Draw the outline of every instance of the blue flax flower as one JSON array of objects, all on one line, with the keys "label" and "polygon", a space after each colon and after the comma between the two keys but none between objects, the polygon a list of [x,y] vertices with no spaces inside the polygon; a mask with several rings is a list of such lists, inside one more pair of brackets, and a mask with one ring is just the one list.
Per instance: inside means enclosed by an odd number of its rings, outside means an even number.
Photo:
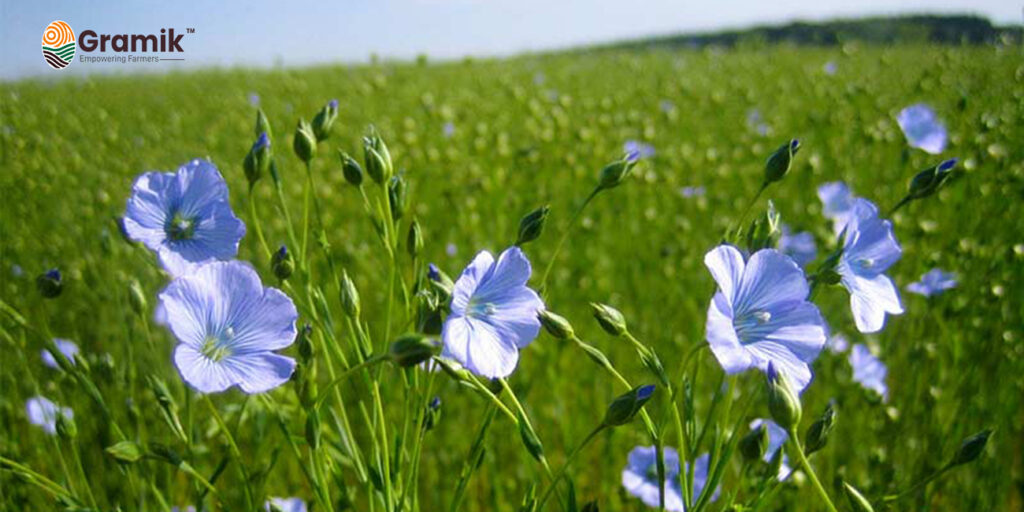
[{"label": "blue flax flower", "polygon": [[504,377],[512,373],[518,363],[519,349],[526,347],[537,337],[541,326],[536,313],[545,306],[535,291],[525,286],[531,274],[531,263],[517,246],[503,251],[496,262],[490,251],[481,251],[463,272],[455,283],[450,307],[451,313],[444,323],[442,334],[444,345],[443,355],[457,361],[474,373],[489,378]]},{"label": "blue flax flower", "polygon": [[822,212],[825,217],[833,221],[834,231],[838,234],[845,225],[853,208],[853,204],[856,199],[847,185],[842,181],[824,183],[817,188],[818,196],[822,203]]},{"label": "blue flax flower", "polygon": [[910,146],[921,149],[930,154],[939,154],[944,150],[947,140],[947,130],[931,107],[922,103],[918,103],[905,108],[897,115],[897,122],[907,139]]},{"label": "blue flax flower", "polygon": [[[656,465],[657,455],[656,446],[637,446],[629,453],[627,465],[622,472],[622,484],[627,492],[643,501],[648,507],[659,507],[659,484]],[[685,512],[680,483],[680,459],[677,451],[670,447],[663,447],[665,466],[665,509],[672,512]],[[699,496],[706,483],[708,472],[709,454],[703,454],[695,460],[694,481],[694,496]],[[711,500],[717,499],[718,490]]]},{"label": "blue flax flower", "polygon": [[26,401],[26,410],[29,421],[34,425],[41,427],[44,431],[51,435],[56,433],[56,424],[59,414],[69,419],[73,418],[73,412],[70,408],[58,406],[48,399],[42,396],[36,396]]},{"label": "blue flax flower", "polygon": [[853,346],[849,356],[849,362],[853,370],[853,379],[863,387],[876,392],[885,400],[888,398],[888,390],[886,382],[887,369],[885,365],[880,359],[873,355],[867,346],[863,344],[857,344]]},{"label": "blue flax flower", "polygon": [[803,266],[807,265],[815,259],[817,254],[816,245],[813,234],[807,231],[796,233],[791,233],[787,225],[782,224],[781,229],[782,233],[778,245],[779,250],[794,260],[798,265]]},{"label": "blue flax flower", "polygon": [[845,227],[845,241],[841,258],[836,269],[841,277],[841,283],[850,293],[851,307],[859,332],[872,333],[880,331],[884,325],[886,314],[903,314],[897,289],[892,281],[884,272],[900,258],[902,251],[894,235],[891,222],[880,217],[876,206],[867,200],[859,198],[854,201],[853,210]]},{"label": "blue flax flower", "polygon": [[[751,430],[755,430],[761,427],[766,428],[768,433],[768,445],[763,456],[763,462],[770,463],[777,453],[783,446],[788,439],[788,435],[785,430],[771,419],[756,419],[749,424]],[[791,474],[792,470],[788,463],[788,458],[783,451],[781,463],[777,476],[777,480],[784,481]]]},{"label": "blue flax flower", "polygon": [[175,363],[183,379],[197,390],[206,393],[219,392],[236,385],[248,394],[265,392],[286,382],[294,371],[295,360],[272,352],[290,346],[296,337],[297,311],[291,299],[275,288],[263,287],[258,275],[248,264],[232,261],[208,263],[199,267],[190,275],[174,279],[159,295],[158,311],[163,311],[158,320],[169,328],[179,342],[174,352]]},{"label": "blue flax flower", "polygon": [[265,504],[265,510],[269,512],[272,510],[271,506],[277,507],[279,509],[283,512],[307,512],[307,508],[305,502],[299,498],[293,497],[288,498],[272,497]]},{"label": "blue flax flower", "polygon": [[135,180],[124,218],[124,229],[130,239],[144,244],[156,253],[163,268],[173,276],[187,274],[198,264],[213,260],[226,260],[236,257],[239,243],[246,231],[244,223],[235,216],[229,204],[227,185],[214,165],[204,160],[194,160],[179,168],[176,173],[148,172],[141,175]]},{"label": "blue flax flower", "polygon": [[[79,348],[74,342],[65,339],[55,338],[54,342],[58,350],[73,364],[75,364],[75,357],[79,352]],[[44,364],[49,367],[57,369],[59,367],[58,363],[52,354],[48,350],[44,349],[41,352],[41,357]]]},{"label": "blue flax flower", "polygon": [[905,287],[908,291],[928,297],[940,294],[945,291],[954,288],[958,285],[955,273],[946,272],[938,268],[934,268],[922,276],[919,282],[910,283]]},{"label": "blue flax flower", "polygon": [[826,341],[825,323],[817,307],[808,300],[809,286],[802,270],[791,258],[774,249],[764,249],[754,253],[746,263],[738,249],[728,245],[720,245],[706,254],[704,261],[719,287],[709,307],[706,326],[706,337],[712,351],[727,374],[735,374],[755,367],[766,372],[770,361],[787,374],[797,390],[803,390],[811,380],[810,363],[817,358]]}]

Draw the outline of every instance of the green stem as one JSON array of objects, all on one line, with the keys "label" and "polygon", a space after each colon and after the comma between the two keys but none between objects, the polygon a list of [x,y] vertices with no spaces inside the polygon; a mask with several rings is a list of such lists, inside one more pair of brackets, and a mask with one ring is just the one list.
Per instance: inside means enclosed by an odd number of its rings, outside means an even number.
[{"label": "green stem", "polygon": [[272,251],[267,243],[263,233],[260,219],[258,215],[253,187],[250,187],[249,194],[249,203],[250,221],[254,228],[259,242],[265,253],[268,260],[272,257]]},{"label": "green stem", "polygon": [[790,443],[801,467],[807,475],[813,486],[826,505],[830,512],[839,512],[832,502],[806,457],[798,437],[796,428],[790,428],[788,432]]},{"label": "green stem", "polygon": [[322,391],[315,405],[318,410],[327,397],[326,391],[330,390],[343,382],[353,374],[360,370],[388,360],[388,355],[375,355],[358,364],[348,368],[330,382]]},{"label": "green stem", "polygon": [[537,506],[537,510],[543,510],[544,505],[559,481],[563,478],[570,465],[584,448],[602,431],[607,427],[602,424],[589,433],[581,443],[576,446],[567,456],[565,461],[550,483],[538,502]]},{"label": "green stem", "polygon": [[598,187],[591,192],[570,219],[564,230],[543,274],[539,288],[541,291],[545,290],[548,277],[566,241],[576,222],[586,207],[602,189]]},{"label": "green stem", "polygon": [[248,510],[254,510],[254,498],[252,493],[250,476],[234,438],[209,395],[203,393],[203,399],[207,404],[218,426],[223,433],[225,438],[228,443],[230,452],[239,468],[239,471],[244,481],[244,488]]},{"label": "green stem", "polygon": [[915,493],[928,484],[941,476],[951,469],[953,466],[947,464],[947,465],[934,472],[906,490],[895,495],[884,496],[881,500],[885,503],[894,502],[909,496]]}]

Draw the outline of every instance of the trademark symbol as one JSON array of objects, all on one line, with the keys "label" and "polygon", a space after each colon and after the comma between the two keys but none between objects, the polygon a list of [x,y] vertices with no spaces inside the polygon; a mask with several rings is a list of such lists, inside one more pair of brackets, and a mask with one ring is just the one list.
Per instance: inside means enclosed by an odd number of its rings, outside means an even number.
[{"label": "trademark symbol", "polygon": [[191,34],[195,33],[195,28],[186,28],[186,33]]}]

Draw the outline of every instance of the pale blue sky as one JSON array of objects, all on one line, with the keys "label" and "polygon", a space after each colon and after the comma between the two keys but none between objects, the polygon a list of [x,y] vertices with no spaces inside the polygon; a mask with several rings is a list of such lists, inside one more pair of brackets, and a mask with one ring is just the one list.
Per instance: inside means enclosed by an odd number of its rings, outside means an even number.
[{"label": "pale blue sky", "polygon": [[[937,12],[973,13],[987,16],[999,24],[1021,23],[1021,4],[1006,0],[713,0],[691,1],[647,0],[354,0],[333,2],[300,0],[232,2],[204,2],[193,0],[123,2],[75,0],[0,0],[0,79],[100,72],[154,72],[185,67],[239,65],[266,66],[366,61],[372,52],[384,57],[410,58],[422,52],[434,58],[500,55],[652,35],[750,26],[756,24],[878,14]],[[56,73],[45,65],[40,47],[43,28],[56,18],[70,23],[77,35],[88,28],[100,33],[158,33],[162,27],[197,29],[183,40],[186,61],[151,64],[98,64],[75,61],[68,69]]]}]

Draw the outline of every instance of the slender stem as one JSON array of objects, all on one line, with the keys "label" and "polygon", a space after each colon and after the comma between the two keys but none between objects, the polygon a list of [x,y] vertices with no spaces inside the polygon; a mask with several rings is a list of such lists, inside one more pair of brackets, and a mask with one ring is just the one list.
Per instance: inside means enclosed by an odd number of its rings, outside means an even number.
[{"label": "slender stem", "polygon": [[263,233],[260,219],[258,214],[253,187],[250,187],[249,194],[249,203],[250,221],[254,228],[259,242],[265,253],[268,260],[272,255],[272,251],[267,243]]},{"label": "slender stem", "polygon": [[61,496],[72,497],[73,494],[62,486],[28,467],[6,457],[0,456],[0,467],[7,469],[9,468],[29,478],[39,487],[56,496]]},{"label": "slender stem", "polygon": [[598,187],[591,192],[570,219],[565,228],[543,274],[539,288],[542,292],[545,288],[548,277],[569,235],[577,220],[585,208],[602,189]]},{"label": "slender stem", "polygon": [[832,502],[807,459],[799,440],[796,428],[790,428],[788,432],[790,443],[801,467],[807,475],[813,486],[825,503],[830,512],[839,512]]},{"label": "slender stem", "polygon": [[203,394],[203,399],[207,404],[215,420],[228,443],[230,452],[235,459],[241,475],[244,480],[244,488],[247,504],[247,509],[254,510],[254,498],[252,493],[251,484],[249,473],[234,438],[213,402],[208,394]]},{"label": "slender stem", "polygon": [[553,481],[550,483],[538,502],[537,510],[543,510],[544,505],[559,481],[563,478],[570,465],[578,455],[600,432],[604,430],[605,425],[601,424],[586,436],[582,442],[578,445],[567,455],[566,460],[553,478]]},{"label": "slender stem", "polygon": [[307,171],[307,179],[304,187],[303,200],[303,220],[301,253],[303,262],[304,269],[308,263],[308,242],[309,224],[310,206],[311,180],[310,161],[306,161],[305,164]]},{"label": "slender stem", "polygon": [[383,355],[377,355],[369,358],[364,361],[345,370],[324,387],[315,405],[316,408],[319,408],[328,396],[325,391],[330,390],[344,381],[353,374],[362,369],[378,364],[387,360],[389,356]]},{"label": "slender stem", "polygon": [[886,503],[897,501],[913,494],[951,469],[953,466],[947,464],[947,465],[929,475],[906,490],[895,495],[883,496],[882,501]]},{"label": "slender stem", "polygon": [[766,182],[761,185],[758,191],[752,199],[748,203],[746,207],[743,211],[737,222],[736,227],[741,226],[746,217],[754,205],[768,186],[770,184]]},{"label": "slender stem", "polygon": [[908,195],[899,201],[894,207],[890,209],[886,215],[886,217],[890,217],[900,209],[910,202],[913,199]]}]

